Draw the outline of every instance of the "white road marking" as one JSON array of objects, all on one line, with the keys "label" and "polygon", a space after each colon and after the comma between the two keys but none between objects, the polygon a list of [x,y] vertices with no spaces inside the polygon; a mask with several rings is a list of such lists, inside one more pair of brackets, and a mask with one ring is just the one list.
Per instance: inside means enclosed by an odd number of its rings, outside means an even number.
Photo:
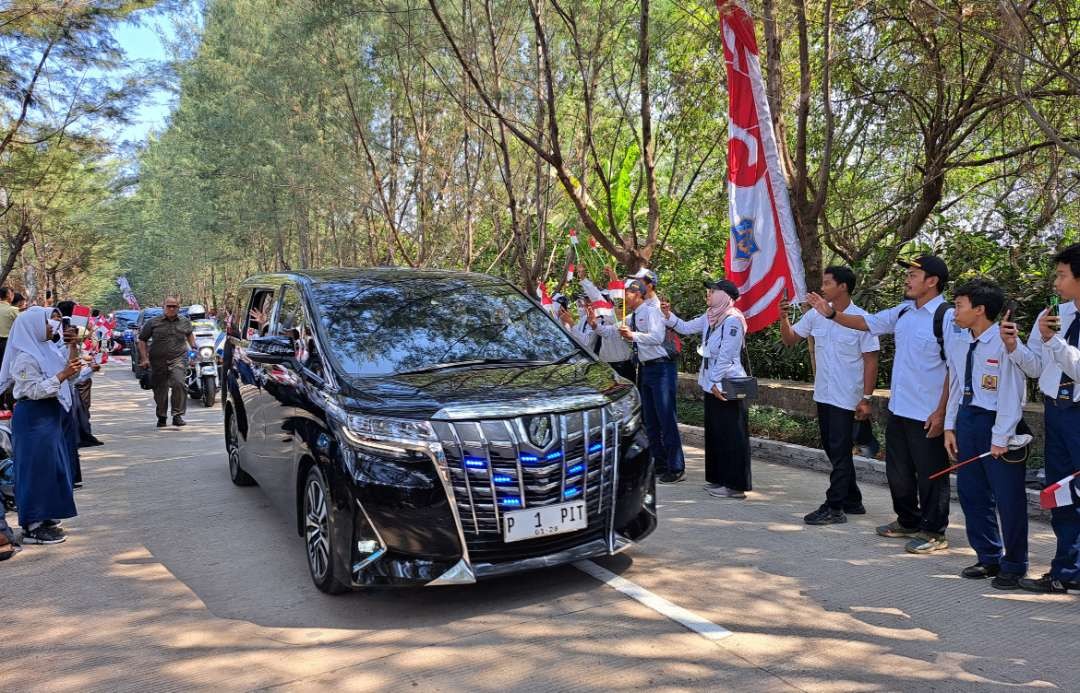
[{"label": "white road marking", "polygon": [[589,560],[573,562],[574,567],[623,594],[635,600],[660,614],[711,641],[717,641],[732,635],[732,632],[695,613],[677,605],[626,579],[619,576]]}]

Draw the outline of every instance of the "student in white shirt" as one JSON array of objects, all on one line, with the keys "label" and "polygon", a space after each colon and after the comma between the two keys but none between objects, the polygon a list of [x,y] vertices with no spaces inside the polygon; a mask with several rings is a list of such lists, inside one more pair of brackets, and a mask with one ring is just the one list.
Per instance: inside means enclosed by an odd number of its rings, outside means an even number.
[{"label": "student in white shirt", "polygon": [[708,310],[693,320],[683,321],[664,304],[665,324],[683,335],[695,334],[701,336],[703,357],[697,381],[704,393],[705,405],[705,453],[706,491],[713,497],[743,499],[751,488],[751,463],[749,439],[748,409],[744,401],[736,399],[728,400],[724,394],[724,379],[746,376],[741,359],[747,326],[745,316],[734,304],[739,295],[738,289],[730,280],[705,281]]},{"label": "student in white shirt", "polygon": [[995,322],[1005,303],[1005,292],[987,280],[975,279],[955,289],[955,324],[962,329],[957,339],[950,340],[947,351],[950,385],[945,424],[945,447],[954,460],[967,460],[990,451],[992,456],[966,465],[957,471],[957,491],[964,514],[968,541],[976,553],[977,563],[962,570],[961,576],[970,579],[993,578],[992,587],[1005,590],[1017,589],[1028,568],[1028,523],[1024,465],[1005,462],[1001,459],[1022,418],[1026,383],[1023,372],[1009,358]]},{"label": "student in white shirt", "polygon": [[[1045,435],[1045,475],[1047,484],[1053,484],[1080,470],[1080,385],[1076,385],[1080,378],[1080,244],[1073,244],[1056,255],[1053,260],[1056,265],[1054,290],[1064,301],[1056,311],[1046,310],[1041,313],[1026,345],[1018,343],[1016,324],[1002,323],[1001,334],[1012,360],[1030,377],[1038,378],[1040,390],[1044,397]],[[1048,573],[1039,578],[1020,580],[1020,588],[1037,593],[1080,592],[1080,503],[1051,509],[1052,526],[1057,538],[1057,550]]]},{"label": "student in white shirt", "polygon": [[676,366],[665,347],[666,328],[660,308],[647,302],[645,285],[636,279],[625,287],[625,297],[627,308],[633,311],[628,320],[619,330],[620,335],[631,345],[635,360],[639,365],[638,386],[642,402],[642,413],[654,463],[661,483],[667,484],[682,482],[685,477],[683,452],[677,422],[675,394],[677,374]]},{"label": "student in white shirt", "polygon": [[[814,399],[817,404],[818,420],[822,446],[833,467],[825,502],[818,509],[803,517],[807,525],[821,525],[843,523],[847,521],[846,513],[865,514],[861,493],[857,485],[853,456],[853,435],[855,419],[866,420],[872,413],[871,400],[878,373],[879,340],[869,333],[845,327],[814,310],[806,312],[793,327],[788,318],[789,307],[786,301],[780,303],[782,340],[789,346],[812,336],[816,360]],[[857,281],[855,273],[849,267],[831,266],[823,271],[821,294],[837,312],[866,317],[866,312],[850,300]]]},{"label": "student in white shirt", "polygon": [[[637,380],[636,366],[632,359],[632,351],[629,344],[619,334],[617,322],[613,316],[597,314],[593,312],[588,316],[589,324],[600,338],[600,343],[598,355],[601,360],[607,363],[621,376],[633,382]],[[583,266],[579,265],[577,271],[582,288],[590,302],[602,301],[613,304],[610,296],[602,293],[587,277]]]},{"label": "student in white shirt", "polygon": [[922,554],[949,548],[945,533],[949,521],[950,483],[948,474],[931,481],[930,476],[948,466],[943,436],[947,390],[944,344],[953,334],[952,311],[941,297],[950,275],[944,261],[933,255],[924,255],[916,259],[900,261],[900,265],[907,268],[904,302],[892,308],[865,316],[853,315],[833,310],[825,299],[815,293],[808,294],[808,302],[823,316],[845,327],[869,331],[872,335],[895,334],[896,349],[891,380],[890,415],[886,430],[886,472],[897,520],[876,529],[880,536],[908,539],[907,552]]}]

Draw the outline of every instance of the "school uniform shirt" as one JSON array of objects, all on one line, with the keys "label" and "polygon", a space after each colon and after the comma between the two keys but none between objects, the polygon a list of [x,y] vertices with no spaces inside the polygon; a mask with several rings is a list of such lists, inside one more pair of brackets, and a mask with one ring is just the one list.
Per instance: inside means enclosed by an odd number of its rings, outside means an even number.
[{"label": "school uniform shirt", "polygon": [[[877,337],[891,333],[895,334],[895,354],[892,374],[889,410],[895,415],[919,421],[926,421],[939,405],[946,376],[946,366],[940,355],[940,348],[933,330],[933,319],[936,308],[945,301],[940,295],[918,309],[913,301],[907,301],[889,309],[864,316],[870,334]],[[943,317],[943,334],[946,344],[956,336],[953,321],[954,310],[949,309]]]},{"label": "school uniform shirt", "polygon": [[703,347],[703,358],[698,376],[698,383],[704,392],[710,393],[714,386],[722,391],[724,378],[745,377],[746,373],[741,360],[741,354],[745,337],[745,331],[741,320],[735,316],[728,316],[720,323],[714,327],[710,326],[705,313],[689,321],[682,320],[672,312],[664,325],[683,335],[700,334]]},{"label": "school uniform shirt", "polygon": [[945,430],[955,430],[957,415],[966,393],[968,353],[972,352],[971,385],[971,406],[998,413],[992,431],[992,444],[1005,447],[1021,419],[1026,396],[1026,379],[1022,370],[1009,359],[996,322],[975,339],[968,328],[961,330],[956,339],[950,339],[946,347],[950,382],[950,388],[945,421]]},{"label": "school uniform shirt", "polygon": [[1059,305],[1059,314],[1061,318],[1061,330],[1048,341],[1043,342],[1038,326],[1038,321],[1047,311],[1041,312],[1032,329],[1027,344],[1019,344],[1009,358],[1020,367],[1028,377],[1038,379],[1040,392],[1053,399],[1058,399],[1062,374],[1067,374],[1076,384],[1073,389],[1073,402],[1080,402],[1080,349],[1070,346],[1065,340],[1065,334],[1078,312],[1074,302]]},{"label": "school uniform shirt", "polygon": [[[877,337],[865,331],[847,328],[811,309],[793,325],[793,331],[802,338],[812,336],[814,340],[816,371],[814,387],[814,400],[819,403],[826,404],[850,411],[855,411],[864,394],[864,370],[863,354],[880,351],[880,345]],[[843,313],[850,315],[867,316],[867,312],[852,302]]]},{"label": "school uniform shirt", "polygon": [[[597,316],[596,334],[600,334],[601,340],[598,357],[603,361],[609,363],[618,363],[632,359],[632,351],[630,345],[620,335],[613,319],[603,316]],[[584,279],[581,283],[583,290],[590,301],[596,301],[605,300],[602,294],[590,280]]]},{"label": "school uniform shirt", "polygon": [[666,337],[666,329],[662,312],[657,305],[646,302],[638,306],[631,317],[627,318],[627,323],[632,326],[631,338],[637,346],[637,354],[640,363],[644,364],[657,359],[668,358],[668,354],[664,344]]},{"label": "school uniform shirt", "polygon": [[14,379],[13,394],[14,399],[30,399],[37,400],[58,397],[60,389],[65,385],[54,375],[46,375],[37,361],[30,355],[24,352],[19,352],[11,369],[11,374]]}]

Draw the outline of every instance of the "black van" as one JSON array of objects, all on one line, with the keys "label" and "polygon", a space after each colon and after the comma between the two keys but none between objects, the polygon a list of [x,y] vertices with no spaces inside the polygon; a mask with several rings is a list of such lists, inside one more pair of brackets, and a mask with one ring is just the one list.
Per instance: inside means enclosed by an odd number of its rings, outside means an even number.
[{"label": "black van", "polygon": [[620,552],[656,529],[655,480],[635,387],[593,356],[533,299],[503,279],[472,273],[381,268],[292,272],[253,277],[241,283],[226,355],[225,433],[230,475],[237,485],[257,484],[289,514],[305,543],[312,580],[325,593],[371,585],[458,584]]}]

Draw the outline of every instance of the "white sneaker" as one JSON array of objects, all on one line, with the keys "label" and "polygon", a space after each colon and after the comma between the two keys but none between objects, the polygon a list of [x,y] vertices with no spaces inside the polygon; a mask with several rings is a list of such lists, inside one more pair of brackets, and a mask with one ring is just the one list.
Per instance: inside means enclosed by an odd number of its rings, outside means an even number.
[{"label": "white sneaker", "polygon": [[707,492],[712,496],[720,498],[743,499],[747,496],[743,492],[731,489],[722,486],[714,489],[708,489]]}]

